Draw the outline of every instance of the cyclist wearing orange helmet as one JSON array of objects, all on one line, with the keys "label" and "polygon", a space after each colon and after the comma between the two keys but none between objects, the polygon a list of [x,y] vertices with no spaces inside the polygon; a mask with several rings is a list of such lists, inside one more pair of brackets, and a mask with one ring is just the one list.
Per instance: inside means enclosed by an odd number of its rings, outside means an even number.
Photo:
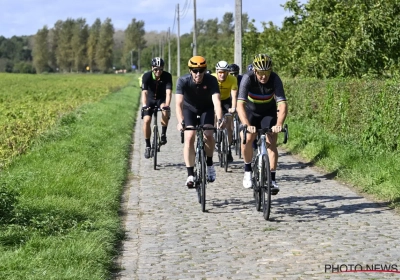
[{"label": "cyclist wearing orange helmet", "polygon": [[[196,126],[197,122],[197,116],[200,116],[200,124],[206,127],[213,127],[214,123],[214,110],[218,120],[218,126],[222,125],[222,112],[220,98],[220,93],[217,79],[213,76],[205,73],[207,69],[207,64],[205,58],[201,56],[194,56],[188,60],[188,65],[190,73],[179,77],[177,81],[176,92],[176,114],[178,122],[178,130],[183,130],[185,126],[190,127]],[[187,176],[186,184],[189,188],[194,187],[194,171],[195,153],[194,144],[196,132],[192,130],[185,130],[184,159],[187,169],[188,178]],[[215,145],[215,141],[211,130],[204,131],[205,147],[207,158],[207,176],[208,181],[213,182],[216,178],[216,174],[212,159]]]},{"label": "cyclist wearing orange helmet", "polygon": [[285,95],[282,81],[278,75],[272,71],[272,60],[267,54],[259,54],[254,57],[252,64],[253,69],[243,75],[239,89],[237,110],[242,123],[248,126],[247,142],[244,146],[242,143],[242,150],[245,166],[245,172],[243,180],[243,186],[249,189],[252,185],[252,171],[251,164],[253,153],[252,143],[256,137],[256,129],[265,128],[271,128],[273,133],[267,133],[268,152],[270,163],[272,186],[272,194],[277,194],[279,191],[275,176],[278,158],[277,141],[277,133],[281,131],[287,114],[287,101]]}]

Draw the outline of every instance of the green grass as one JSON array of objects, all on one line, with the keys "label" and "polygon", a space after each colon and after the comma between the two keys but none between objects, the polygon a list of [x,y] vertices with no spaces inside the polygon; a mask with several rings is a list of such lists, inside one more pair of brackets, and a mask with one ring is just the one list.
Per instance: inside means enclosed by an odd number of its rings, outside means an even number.
[{"label": "green grass", "polygon": [[314,124],[300,121],[289,118],[287,121],[289,128],[290,137],[288,143],[282,146],[289,151],[300,156],[304,159],[312,164],[321,168],[332,178],[338,179],[354,187],[358,191],[370,194],[376,199],[390,202],[392,206],[398,208],[400,205],[400,172],[400,153],[361,153],[361,148],[358,143],[350,142],[332,135],[328,134],[321,128]]},{"label": "green grass", "polygon": [[113,268],[113,259],[117,253],[117,246],[123,237],[123,232],[118,214],[120,207],[120,199],[127,174],[132,135],[139,99],[136,76],[130,86],[109,95],[99,102],[83,106],[71,113],[63,116],[56,127],[39,138],[27,153],[18,158],[7,168],[0,173],[0,237],[0,279],[108,279]]}]

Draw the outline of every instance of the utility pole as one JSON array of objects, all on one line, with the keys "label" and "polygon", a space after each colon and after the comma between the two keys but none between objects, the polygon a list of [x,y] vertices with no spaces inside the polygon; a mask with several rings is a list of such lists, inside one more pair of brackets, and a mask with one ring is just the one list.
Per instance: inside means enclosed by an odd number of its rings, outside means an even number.
[{"label": "utility pole", "polygon": [[234,55],[234,63],[238,65],[240,68],[240,72],[242,73],[247,71],[243,71],[242,64],[242,0],[235,0],[235,34]]},{"label": "utility pole", "polygon": [[179,4],[177,4],[177,26],[178,30],[177,37],[177,75],[179,78],[180,74],[180,27]]},{"label": "utility pole", "polygon": [[170,28],[168,28],[168,36],[167,34],[168,38],[167,36],[168,40],[168,72],[171,73],[171,51],[170,36]]},{"label": "utility pole", "polygon": [[192,42],[193,48],[193,56],[196,56],[197,54],[197,35],[196,14],[196,0],[193,0],[194,13],[194,17],[193,34],[193,44]]}]

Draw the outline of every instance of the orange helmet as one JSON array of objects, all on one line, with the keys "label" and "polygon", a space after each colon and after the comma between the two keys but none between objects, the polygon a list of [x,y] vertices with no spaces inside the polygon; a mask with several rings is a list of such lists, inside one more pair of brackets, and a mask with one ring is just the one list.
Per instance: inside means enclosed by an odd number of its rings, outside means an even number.
[{"label": "orange helmet", "polygon": [[207,64],[205,58],[201,56],[193,56],[193,57],[189,59],[188,63],[188,67],[191,68],[207,68]]}]

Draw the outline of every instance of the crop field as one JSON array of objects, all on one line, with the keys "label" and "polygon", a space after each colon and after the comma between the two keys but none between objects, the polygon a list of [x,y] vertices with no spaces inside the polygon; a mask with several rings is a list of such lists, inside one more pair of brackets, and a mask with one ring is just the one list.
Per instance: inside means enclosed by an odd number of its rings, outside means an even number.
[{"label": "crop field", "polygon": [[13,74],[0,73],[0,169],[4,168],[17,156],[24,152],[31,144],[34,139],[52,126],[64,115],[85,104],[98,101],[107,95],[126,85],[132,78],[131,76],[117,75],[86,75],[78,74],[56,75],[43,75]]}]

